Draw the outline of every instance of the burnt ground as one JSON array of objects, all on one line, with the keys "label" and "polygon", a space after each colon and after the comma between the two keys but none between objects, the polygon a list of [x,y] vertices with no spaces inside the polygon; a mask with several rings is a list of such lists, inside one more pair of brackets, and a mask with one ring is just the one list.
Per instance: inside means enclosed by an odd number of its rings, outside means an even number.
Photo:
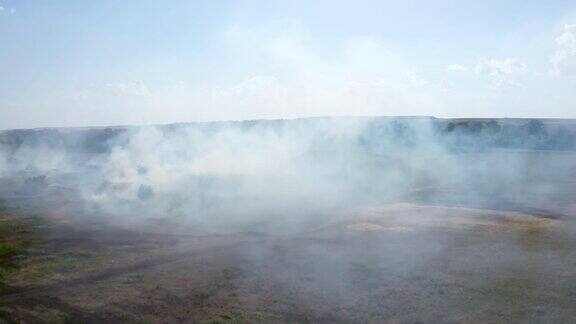
[{"label": "burnt ground", "polygon": [[539,322],[570,322],[576,318],[576,233],[576,223],[564,207],[562,217],[546,217],[526,212],[410,204],[392,204],[354,209],[336,216],[324,226],[291,233],[259,233],[215,234],[157,231],[116,227],[104,222],[80,223],[72,215],[47,213],[37,214],[24,210],[4,210],[0,215],[0,231],[3,243],[12,242],[20,248],[4,258],[0,290],[0,322],[13,323],[51,322],[56,323],[128,322],[141,323],[273,323],[337,322],[350,323],[390,322],[394,323]]}]

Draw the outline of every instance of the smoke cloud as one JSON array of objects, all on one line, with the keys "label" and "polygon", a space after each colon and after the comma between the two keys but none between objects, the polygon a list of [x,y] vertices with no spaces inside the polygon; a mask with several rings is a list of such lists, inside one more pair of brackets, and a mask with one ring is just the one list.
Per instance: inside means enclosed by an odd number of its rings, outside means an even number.
[{"label": "smoke cloud", "polygon": [[[320,118],[268,121],[223,122],[140,127],[87,129],[49,129],[2,132],[1,176],[4,182],[12,180],[13,186],[3,186],[3,196],[47,196],[55,198],[72,195],[84,214],[105,215],[119,224],[144,224],[155,222],[174,227],[184,226],[202,231],[225,232],[244,230],[268,231],[273,230],[289,231],[323,224],[340,211],[366,205],[413,201],[487,207],[525,205],[526,201],[558,199],[555,185],[543,179],[538,180],[532,172],[535,167],[546,170],[545,159],[520,154],[519,149],[566,150],[574,149],[573,130],[569,127],[533,120],[490,121],[486,120],[441,120],[433,118]],[[556,160],[553,168],[565,171],[572,163],[568,154],[566,161]]]}]

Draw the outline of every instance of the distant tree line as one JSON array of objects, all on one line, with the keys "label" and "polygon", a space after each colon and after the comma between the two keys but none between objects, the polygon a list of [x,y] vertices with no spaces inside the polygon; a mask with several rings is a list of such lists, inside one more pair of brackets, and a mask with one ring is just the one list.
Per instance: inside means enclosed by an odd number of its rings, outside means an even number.
[{"label": "distant tree line", "polygon": [[0,133],[0,148],[6,151],[11,152],[23,147],[33,148],[42,147],[55,149],[67,152],[95,154],[96,153],[108,153],[112,145],[112,141],[118,138],[120,134],[126,133],[126,130],[121,128],[95,128],[91,129],[74,130],[66,129],[42,129],[20,130],[13,130],[5,131]]},{"label": "distant tree line", "polygon": [[475,148],[479,149],[486,148],[532,149],[545,150],[576,150],[576,125],[564,126],[566,125],[547,125],[540,120],[533,119],[522,122],[499,122],[495,120],[444,121],[435,124],[436,130],[441,138],[448,144],[455,148],[462,147]]},{"label": "distant tree line", "polygon": [[[356,145],[362,149],[367,149],[379,152],[383,152],[393,144],[394,148],[403,147],[407,149],[429,141],[439,141],[455,151],[473,151],[494,148],[551,150],[576,150],[576,122],[557,123],[545,122],[536,119],[528,120],[511,120],[477,119],[462,120],[438,119],[429,117],[415,118],[366,117],[367,126],[357,139],[347,139],[346,146],[352,148]],[[11,130],[0,132],[0,154],[13,152],[23,147],[46,147],[68,152],[92,154],[109,153],[113,147],[126,145],[130,127],[110,127],[108,128]],[[213,133],[231,126],[246,131],[257,129],[267,129],[280,133],[292,127],[306,129],[315,125],[315,121],[322,118],[293,120],[261,120],[253,121],[176,124],[157,126],[160,131],[168,134],[192,127],[200,130],[207,134]],[[313,144],[315,153],[321,155],[326,151],[330,151],[343,144],[320,133]]]}]

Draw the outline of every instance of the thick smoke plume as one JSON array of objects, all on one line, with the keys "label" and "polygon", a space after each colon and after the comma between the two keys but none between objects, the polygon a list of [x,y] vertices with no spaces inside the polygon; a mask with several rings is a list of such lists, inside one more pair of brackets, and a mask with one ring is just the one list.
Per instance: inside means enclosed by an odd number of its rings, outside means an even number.
[{"label": "thick smoke plume", "polygon": [[290,120],[225,122],[136,127],[17,130],[0,132],[0,177],[4,183],[0,197],[48,197],[54,201],[62,197],[73,198],[75,210],[88,220],[105,216],[120,224],[145,224],[150,222],[214,232],[279,230],[287,231],[318,226],[340,211],[363,205],[406,201],[500,208],[553,199],[564,199],[556,193],[559,185],[545,174],[547,169],[569,169],[574,161],[557,159],[554,166],[545,160],[521,155],[523,149],[536,149],[543,154],[551,150],[571,151],[576,149],[574,126],[565,121],[510,120],[443,120],[432,118],[317,118]]}]

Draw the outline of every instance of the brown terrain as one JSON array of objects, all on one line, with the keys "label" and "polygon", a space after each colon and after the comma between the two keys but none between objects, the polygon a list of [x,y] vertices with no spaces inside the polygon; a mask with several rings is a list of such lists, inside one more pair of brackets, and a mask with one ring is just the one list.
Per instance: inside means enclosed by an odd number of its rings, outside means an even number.
[{"label": "brown terrain", "polygon": [[7,263],[1,286],[0,317],[5,323],[20,322],[138,322],[262,323],[281,322],[345,322],[349,323],[384,322],[414,323],[421,322],[568,322],[576,316],[576,224],[572,218],[553,219],[517,212],[404,204],[393,204],[355,210],[342,214],[325,227],[299,233],[272,235],[250,233],[227,235],[206,235],[153,233],[114,228],[101,224],[77,224],[61,215],[33,215],[3,212],[0,225],[3,242],[13,242],[21,248]]}]

